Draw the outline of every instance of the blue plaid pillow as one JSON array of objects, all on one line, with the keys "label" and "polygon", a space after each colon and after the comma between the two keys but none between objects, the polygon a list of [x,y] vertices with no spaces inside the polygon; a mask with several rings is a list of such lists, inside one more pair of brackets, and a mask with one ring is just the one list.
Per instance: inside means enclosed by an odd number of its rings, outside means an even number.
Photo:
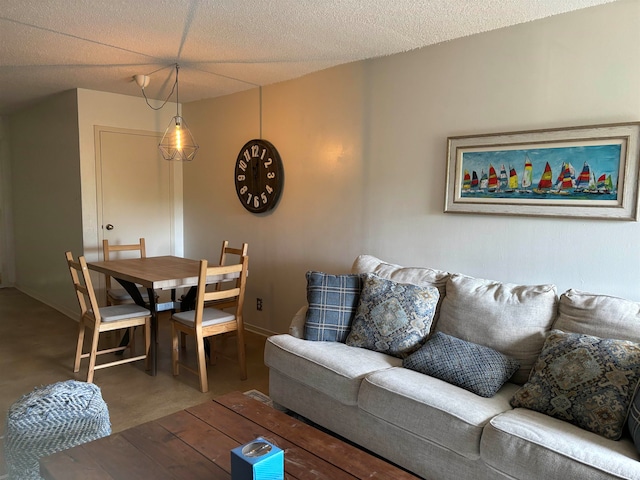
[{"label": "blue plaid pillow", "polygon": [[303,335],[306,340],[344,342],[350,332],[352,320],[359,302],[362,285],[361,276],[356,274],[332,275],[320,272],[311,271],[306,273],[307,281],[307,294],[308,308]]},{"label": "blue plaid pillow", "polygon": [[403,361],[403,367],[437,378],[470,391],[480,396],[488,398],[493,397],[502,386],[519,368],[519,362],[488,347],[469,342],[437,331],[421,348]]}]

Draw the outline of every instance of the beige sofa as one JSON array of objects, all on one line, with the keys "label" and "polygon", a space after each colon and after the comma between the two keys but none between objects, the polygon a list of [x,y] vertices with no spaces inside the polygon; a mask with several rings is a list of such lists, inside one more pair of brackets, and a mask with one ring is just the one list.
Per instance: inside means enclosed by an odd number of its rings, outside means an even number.
[{"label": "beige sofa", "polygon": [[473,278],[427,268],[409,268],[387,263],[368,255],[360,255],[353,264],[352,273],[371,273],[397,282],[438,287],[440,297],[433,330],[486,346],[518,360],[521,368],[492,397],[486,398],[442,380],[404,367],[402,358],[337,342],[303,340],[307,306],[303,307],[293,319],[289,333],[269,337],[265,350],[265,363],[270,369],[269,395],[275,402],[424,478],[436,480],[491,479],[640,479],[640,456],[625,426],[622,438],[613,440],[550,415],[527,408],[514,408],[510,403],[531,375],[532,368],[540,368],[539,356],[552,329],[640,343],[640,305],[626,300],[570,290],[558,297],[554,285],[521,286]]}]

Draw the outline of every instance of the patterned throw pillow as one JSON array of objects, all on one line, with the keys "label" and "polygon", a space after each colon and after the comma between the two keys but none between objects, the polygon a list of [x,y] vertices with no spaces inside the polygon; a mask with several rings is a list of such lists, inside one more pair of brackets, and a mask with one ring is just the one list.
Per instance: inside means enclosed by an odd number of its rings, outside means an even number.
[{"label": "patterned throw pillow", "polygon": [[307,295],[308,307],[304,329],[304,340],[344,342],[351,328],[351,324],[359,301],[362,282],[361,276],[356,274],[334,275],[311,271],[306,273],[307,281]]},{"label": "patterned throw pillow", "polygon": [[607,339],[581,334],[553,330],[546,339],[540,356],[527,383],[517,391],[511,401],[511,406],[528,408],[568,422],[612,440],[620,439],[634,393],[640,377],[640,344],[622,340]]},{"label": "patterned throw pillow", "polygon": [[369,349],[398,357],[404,357],[420,347],[429,334],[439,296],[438,289],[434,287],[399,283],[381,278],[373,274],[364,274],[360,300],[350,332],[346,340],[347,345]]},{"label": "patterned throw pillow", "polygon": [[506,356],[488,347],[465,341],[437,331],[421,348],[403,361],[403,367],[437,378],[470,391],[480,396],[489,398],[495,395],[502,386],[519,368],[519,364],[516,360]]}]

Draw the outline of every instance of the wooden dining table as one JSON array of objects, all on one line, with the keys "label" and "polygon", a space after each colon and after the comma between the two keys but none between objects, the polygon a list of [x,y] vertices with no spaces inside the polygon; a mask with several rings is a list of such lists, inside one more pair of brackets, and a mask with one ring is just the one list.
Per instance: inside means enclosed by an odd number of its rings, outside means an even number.
[{"label": "wooden dining table", "polygon": [[[198,284],[199,261],[175,256],[159,256],[155,257],[138,258],[88,262],[88,268],[112,277],[118,281],[132,297],[136,304],[149,308],[152,314],[151,328],[150,365],[150,373],[155,377],[157,370],[158,316],[160,312],[179,309],[183,310],[191,308],[189,305],[195,297],[195,289],[190,288]],[[167,302],[156,302],[156,290],[171,290],[171,300]],[[175,297],[176,288],[189,287],[189,291],[181,301],[177,301]],[[144,300],[139,290],[138,285],[148,289],[148,305]],[[233,278],[232,277],[218,279],[221,281]],[[208,282],[217,280],[207,278]]]}]

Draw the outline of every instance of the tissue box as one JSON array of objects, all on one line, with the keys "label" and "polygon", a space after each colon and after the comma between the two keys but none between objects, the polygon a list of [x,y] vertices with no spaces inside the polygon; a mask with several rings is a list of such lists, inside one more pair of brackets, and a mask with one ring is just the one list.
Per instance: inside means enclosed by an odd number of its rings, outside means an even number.
[{"label": "tissue box", "polygon": [[231,450],[231,476],[232,480],[284,480],[284,453],[281,449],[260,437],[247,444],[237,447]]}]

